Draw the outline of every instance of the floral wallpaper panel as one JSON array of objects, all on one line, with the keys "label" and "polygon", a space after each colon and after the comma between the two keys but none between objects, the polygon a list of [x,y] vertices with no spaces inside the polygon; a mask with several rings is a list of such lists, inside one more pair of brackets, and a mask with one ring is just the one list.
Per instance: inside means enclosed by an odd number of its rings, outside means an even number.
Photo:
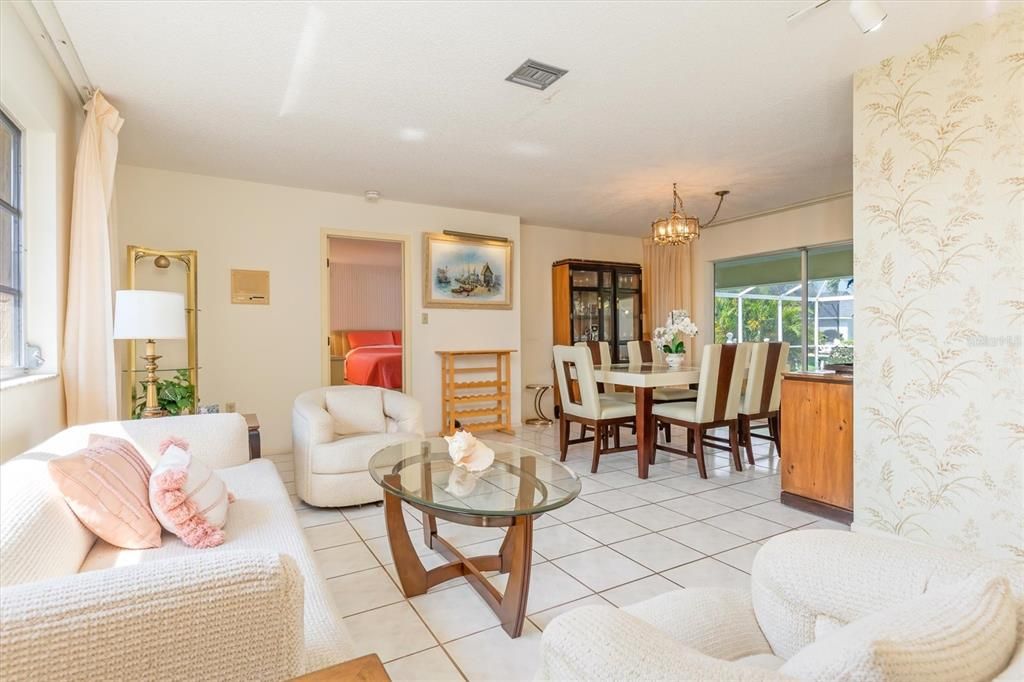
[{"label": "floral wallpaper panel", "polygon": [[1017,8],[932,41],[909,55],[891,58],[856,74],[854,86],[854,228],[856,297],[855,470],[855,527],[994,556],[1024,560],[1024,92],[1024,9]]}]

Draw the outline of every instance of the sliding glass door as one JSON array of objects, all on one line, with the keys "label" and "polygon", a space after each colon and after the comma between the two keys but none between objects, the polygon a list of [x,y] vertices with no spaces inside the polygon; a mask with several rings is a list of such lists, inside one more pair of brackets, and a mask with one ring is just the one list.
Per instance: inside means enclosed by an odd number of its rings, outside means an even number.
[{"label": "sliding glass door", "polygon": [[715,343],[734,343],[748,341],[785,341],[790,343],[788,365],[791,370],[820,368],[850,355],[852,361],[853,325],[853,280],[851,243],[768,254],[716,263],[714,301]]}]

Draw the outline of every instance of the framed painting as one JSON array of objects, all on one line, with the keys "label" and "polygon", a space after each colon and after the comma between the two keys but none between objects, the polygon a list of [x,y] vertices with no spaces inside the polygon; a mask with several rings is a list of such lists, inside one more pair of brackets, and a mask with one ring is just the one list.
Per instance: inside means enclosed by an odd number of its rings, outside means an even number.
[{"label": "framed painting", "polygon": [[426,233],[424,243],[424,269],[423,306],[430,308],[512,309],[512,242],[479,238],[471,238],[446,234]]}]

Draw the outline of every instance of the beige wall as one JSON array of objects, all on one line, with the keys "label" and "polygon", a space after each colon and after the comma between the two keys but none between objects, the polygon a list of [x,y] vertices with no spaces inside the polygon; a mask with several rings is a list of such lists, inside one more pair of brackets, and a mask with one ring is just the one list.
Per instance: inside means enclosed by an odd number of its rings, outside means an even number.
[{"label": "beige wall", "polygon": [[[552,383],[552,309],[551,264],[559,260],[573,258],[641,263],[642,253],[642,242],[640,238],[569,230],[525,224],[521,226],[522,320],[522,383]],[[523,416],[533,416],[533,391],[523,391]],[[547,416],[552,417],[552,391],[549,391],[545,401]]]},{"label": "beige wall", "polygon": [[[291,450],[291,404],[297,394],[321,384],[321,355],[326,341],[321,328],[321,229],[411,235],[411,326],[404,341],[411,354],[409,391],[423,403],[427,431],[436,432],[440,426],[440,365],[436,350],[445,349],[520,347],[520,230],[518,217],[383,200],[371,204],[360,197],[121,165],[117,175],[118,223],[123,255],[125,244],[198,251],[199,301],[199,352],[202,398],[209,403],[235,402],[239,411],[258,413],[262,425],[265,450],[271,453]],[[447,229],[503,236],[515,241],[513,309],[478,311],[422,308],[422,233]],[[271,306],[230,305],[229,272],[231,268],[270,270]],[[520,357],[513,355],[513,394],[519,394]],[[513,423],[520,421],[520,404],[513,402]],[[430,316],[427,325],[420,321],[424,311]]]},{"label": "beige wall", "polygon": [[53,71],[36,42],[36,37],[24,24],[10,2],[0,3],[0,104],[24,131],[24,194],[26,338],[29,342],[40,346],[47,361],[42,370],[50,376],[32,382],[0,388],[0,461],[10,458],[50,436],[65,426],[64,390],[58,375],[66,292],[68,236],[77,132],[82,120],[81,108],[67,95],[64,82]]},{"label": "beige wall", "polygon": [[702,345],[713,342],[714,318],[713,296],[714,286],[714,265],[716,261],[783,250],[852,240],[853,233],[852,196],[846,195],[759,216],[715,226],[702,231],[699,239],[692,243],[692,317],[701,332],[695,340],[695,360],[699,359]]},{"label": "beige wall", "polygon": [[982,24],[974,24],[856,74],[854,96],[854,197],[857,336],[854,433],[855,523],[856,529],[899,535],[913,540],[1016,560],[1024,559],[1024,233],[1024,195],[1021,184],[1024,72],[1010,67],[1024,37],[1024,9],[1016,7]]}]

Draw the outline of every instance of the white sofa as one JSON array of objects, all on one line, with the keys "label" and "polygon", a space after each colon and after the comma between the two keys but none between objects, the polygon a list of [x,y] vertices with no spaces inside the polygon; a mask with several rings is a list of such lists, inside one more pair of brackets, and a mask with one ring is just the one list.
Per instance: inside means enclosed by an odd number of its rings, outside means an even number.
[{"label": "white sofa", "polygon": [[698,588],[668,593],[621,609],[608,606],[581,607],[554,618],[542,635],[542,665],[538,680],[791,680],[777,671],[785,661],[807,645],[858,619],[931,590],[955,584],[977,570],[1008,576],[1016,603],[1018,620],[1016,652],[997,680],[1024,680],[1024,571],[1019,563],[1001,562],[898,540],[829,530],[808,530],[784,534],[768,541],[755,558],[750,591]]},{"label": "white sofa", "polygon": [[[383,490],[369,475],[367,465],[371,456],[386,446],[404,441],[423,438],[421,407],[417,400],[401,392],[373,387],[347,385],[319,388],[304,392],[295,399],[293,407],[293,453],[295,460],[296,493],[306,503],[320,507],[336,507],[362,504],[383,500]],[[346,404],[354,412],[369,409],[378,410],[382,431],[340,435],[335,418],[326,410],[328,393],[335,404]],[[379,410],[375,405],[382,406],[383,416]]]},{"label": "white sofa", "polygon": [[[250,460],[245,420],[237,413],[93,424],[68,429],[0,467],[0,677],[3,681],[56,679],[211,680],[280,680],[347,660],[355,655],[349,635],[336,611],[286,491],[272,461]],[[191,549],[165,531],[160,549],[122,550],[97,539],[76,517],[48,476],[46,460],[81,449],[93,433],[118,436],[132,441],[151,464],[156,461],[159,443],[170,434],[188,439],[193,455],[215,469],[238,499],[229,508],[224,545],[211,549]]]}]

